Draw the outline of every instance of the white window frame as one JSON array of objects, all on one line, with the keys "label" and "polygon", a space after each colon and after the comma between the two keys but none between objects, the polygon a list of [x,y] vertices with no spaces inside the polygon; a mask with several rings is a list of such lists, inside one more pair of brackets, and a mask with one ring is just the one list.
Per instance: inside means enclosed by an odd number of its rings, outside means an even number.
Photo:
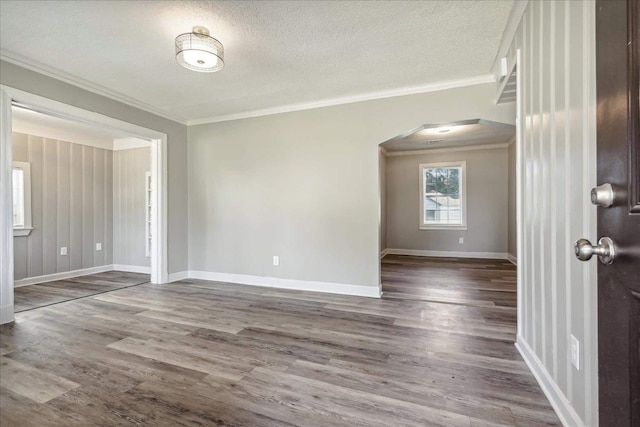
[{"label": "white window frame", "polygon": [[[419,165],[419,230],[467,230],[467,196],[466,173],[466,161],[457,161],[455,162],[427,163]],[[427,224],[424,220],[424,205],[425,193],[424,170],[435,168],[444,168],[446,167],[460,167],[462,172],[461,181],[460,201],[461,205],[461,224]]]},{"label": "white window frame", "polygon": [[23,185],[24,191],[23,198],[24,220],[24,225],[20,227],[13,227],[13,233],[14,237],[21,237],[28,236],[33,229],[32,224],[31,201],[31,176],[30,163],[24,162],[13,161],[12,164],[13,165],[12,169],[21,169],[23,172]]}]

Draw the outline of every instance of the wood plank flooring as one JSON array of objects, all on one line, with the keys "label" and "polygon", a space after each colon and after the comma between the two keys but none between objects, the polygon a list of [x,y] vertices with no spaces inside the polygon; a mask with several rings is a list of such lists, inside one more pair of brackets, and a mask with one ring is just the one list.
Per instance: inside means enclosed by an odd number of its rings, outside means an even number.
[{"label": "wood plank flooring", "polygon": [[[485,285],[491,293],[493,276],[507,281],[514,271],[489,261],[446,261],[444,266],[433,260],[393,257],[384,260],[383,271],[389,298],[377,299],[274,289],[195,280],[162,285],[144,284],[17,314],[15,324],[0,326],[0,425],[5,426],[381,426],[557,426],[559,421],[514,347],[515,310],[506,299],[475,294]],[[417,292],[401,292],[395,283],[420,283],[420,274],[428,281],[435,277],[422,262],[441,269],[441,290],[451,291],[445,295]],[[466,280],[475,285],[470,296],[465,296]],[[463,279],[454,288],[456,274]],[[404,298],[412,293],[420,298]]]},{"label": "wood plank flooring", "polygon": [[148,282],[151,275],[118,271],[106,272],[38,284],[17,287],[14,291],[14,306],[16,312],[20,312],[89,296]]}]

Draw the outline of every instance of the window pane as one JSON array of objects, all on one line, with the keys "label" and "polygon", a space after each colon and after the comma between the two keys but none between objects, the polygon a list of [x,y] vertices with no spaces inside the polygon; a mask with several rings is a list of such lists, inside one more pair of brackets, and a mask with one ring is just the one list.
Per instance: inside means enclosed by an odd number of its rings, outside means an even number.
[{"label": "window pane", "polygon": [[14,168],[12,177],[13,179],[13,227],[24,227],[24,171],[18,168]]},{"label": "window pane", "polygon": [[424,168],[423,172],[424,186],[424,222],[430,224],[440,224],[455,225],[462,224],[462,202],[461,198],[462,186],[462,167],[458,166],[452,167]]}]

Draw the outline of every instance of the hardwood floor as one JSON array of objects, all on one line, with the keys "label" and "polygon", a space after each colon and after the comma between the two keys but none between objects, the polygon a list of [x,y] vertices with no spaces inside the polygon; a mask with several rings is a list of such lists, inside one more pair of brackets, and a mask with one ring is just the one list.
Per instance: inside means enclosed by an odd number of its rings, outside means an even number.
[{"label": "hardwood floor", "polygon": [[14,291],[14,306],[16,312],[20,312],[89,296],[148,282],[151,275],[118,271],[109,271],[100,273],[62,280],[18,287]]},{"label": "hardwood floor", "polygon": [[[15,324],[0,326],[0,424],[4,426],[113,426],[117,425],[154,426],[436,426],[522,426],[561,425],[514,346],[515,310],[509,300],[493,295],[494,287],[509,281],[514,269],[492,263],[444,261],[391,257],[382,264],[388,298],[376,299],[274,289],[192,280],[166,285],[144,284],[17,314]],[[400,288],[422,283],[420,275],[431,281],[435,275],[420,261],[439,267],[437,288],[445,293],[416,292],[417,286],[404,293]],[[419,299],[404,298],[411,293]]]}]

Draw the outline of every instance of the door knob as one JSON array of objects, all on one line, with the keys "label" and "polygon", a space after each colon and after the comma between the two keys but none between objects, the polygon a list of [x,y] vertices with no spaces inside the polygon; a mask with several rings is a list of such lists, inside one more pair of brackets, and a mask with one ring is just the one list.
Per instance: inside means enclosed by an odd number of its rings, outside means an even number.
[{"label": "door knob", "polygon": [[586,239],[580,239],[575,243],[574,248],[576,257],[581,261],[586,261],[591,259],[594,254],[598,256],[600,261],[604,264],[609,264],[613,263],[615,256],[615,246],[613,241],[608,237],[603,237],[598,242],[597,246],[592,245],[590,241]]},{"label": "door knob", "polygon": [[615,194],[614,190],[611,184],[605,183],[592,189],[590,195],[592,204],[602,207],[608,208],[612,206],[614,202]]}]

